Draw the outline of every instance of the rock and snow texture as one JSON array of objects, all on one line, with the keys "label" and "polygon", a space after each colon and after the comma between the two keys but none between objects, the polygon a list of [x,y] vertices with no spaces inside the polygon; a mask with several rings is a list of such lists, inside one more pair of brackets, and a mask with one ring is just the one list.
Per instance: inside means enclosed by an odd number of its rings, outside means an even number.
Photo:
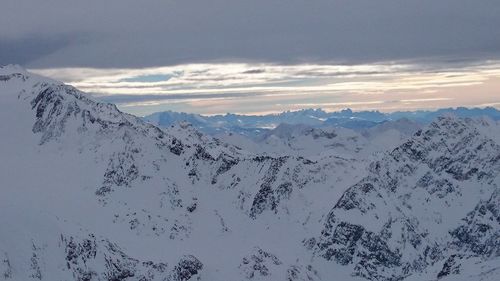
[{"label": "rock and snow texture", "polygon": [[500,120],[500,111],[492,107],[480,108],[468,108],[460,107],[458,108],[445,108],[434,111],[417,111],[384,113],[377,111],[354,111],[347,109],[337,112],[326,112],[321,109],[306,109],[295,111],[288,111],[276,114],[256,115],[244,115],[232,114],[205,116],[201,115],[169,111],[154,113],[144,117],[145,120],[159,126],[168,127],[178,122],[186,121],[193,124],[197,128],[204,132],[212,135],[225,132],[237,133],[249,136],[265,131],[269,128],[274,128],[283,123],[287,124],[296,125],[302,124],[318,128],[331,126],[354,129],[366,129],[386,123],[396,122],[405,123],[411,126],[403,129],[410,129],[414,126],[408,123],[430,124],[434,119],[444,114],[453,114],[461,118],[482,117],[486,116],[494,120]]},{"label": "rock and snow texture", "polygon": [[495,260],[500,264],[499,254],[500,220],[498,193],[500,181],[500,147],[498,143],[498,125],[484,121],[464,120],[447,117],[442,117],[388,154],[382,159],[371,164],[368,176],[347,190],[328,215],[324,228],[317,240],[312,237],[316,255],[347,266],[353,266],[354,274],[373,280],[397,280],[423,271],[441,261],[447,260],[435,278],[460,273],[460,263],[470,258],[479,258],[483,261]]},{"label": "rock and snow texture", "polygon": [[[367,139],[395,129],[397,124],[356,134],[361,141],[349,141],[351,131],[296,127],[284,130],[279,136],[292,149],[273,155],[250,152],[199,132],[193,126],[183,123],[163,130],[130,115],[120,112],[114,105],[97,102],[75,88],[27,72],[18,66],[0,67],[0,154],[4,160],[0,162],[0,226],[0,280],[333,280],[420,280],[499,280],[499,173],[500,167],[499,126],[495,121],[448,118],[439,119],[406,141],[399,139],[391,151],[381,156],[371,155],[381,147],[369,149]],[[343,150],[332,150],[328,153],[297,153],[302,147],[325,147],[331,140],[342,142]]]},{"label": "rock and snow texture", "polygon": [[367,129],[355,130],[339,127],[323,127],[319,128],[307,125],[297,124],[293,125],[284,123],[279,125],[275,128],[262,133],[252,138],[246,137],[236,133],[221,134],[215,136],[229,143],[255,153],[265,153],[269,155],[293,155],[306,157],[314,159],[328,155],[343,156],[341,157],[364,159],[393,148],[399,145],[421,128],[417,123],[404,119],[396,121],[388,121]]}]

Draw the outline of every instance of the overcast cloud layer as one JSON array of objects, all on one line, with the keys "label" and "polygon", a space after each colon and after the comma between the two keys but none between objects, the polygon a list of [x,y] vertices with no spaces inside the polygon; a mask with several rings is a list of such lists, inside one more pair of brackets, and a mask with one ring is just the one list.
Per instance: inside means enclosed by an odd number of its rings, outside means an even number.
[{"label": "overcast cloud layer", "polygon": [[165,67],[153,67],[137,69],[56,68],[50,69],[33,69],[32,71],[64,81],[94,95],[101,100],[115,103],[123,110],[139,115],[145,115],[156,111],[171,110],[209,114],[234,113],[257,114],[307,108],[322,108],[326,110],[337,110],[348,107],[358,110],[375,109],[386,111],[404,110],[454,106],[493,106],[500,107],[500,61],[482,61],[477,63],[450,63],[443,65],[409,63],[405,64],[377,63],[350,65],[299,64],[291,65],[262,64],[250,63],[198,64],[187,64]]},{"label": "overcast cloud layer", "polygon": [[11,63],[20,64],[36,72],[71,84],[103,100],[115,103],[123,110],[140,115],[167,109],[208,114],[231,112],[252,114],[313,107],[335,110],[340,108],[393,110],[453,106],[500,106],[500,0],[376,0],[166,0],[148,1],[126,0],[2,0],[0,5],[0,65]]},{"label": "overcast cloud layer", "polygon": [[0,64],[15,63],[38,68],[70,66],[105,67],[137,67],[160,66],[197,62],[228,61],[252,61],[282,63],[323,63],[332,61],[350,63],[436,57],[445,57],[455,59],[477,59],[485,57],[496,57],[500,52],[500,0],[421,0],[417,1],[373,0],[344,1],[334,0],[253,0],[249,1],[223,0],[196,1],[192,0],[173,1],[99,0],[74,1],[60,0],[2,0],[0,12]]}]

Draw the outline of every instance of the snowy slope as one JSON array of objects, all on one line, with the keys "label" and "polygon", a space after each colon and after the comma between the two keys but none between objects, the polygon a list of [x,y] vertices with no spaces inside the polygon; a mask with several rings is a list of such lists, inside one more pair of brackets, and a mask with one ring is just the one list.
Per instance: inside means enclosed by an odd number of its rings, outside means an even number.
[{"label": "snowy slope", "polygon": [[491,278],[498,278],[499,268],[490,265],[500,261],[500,218],[498,195],[500,180],[500,129],[494,121],[441,117],[424,130],[419,132],[412,138],[386,155],[383,159],[371,164],[369,175],[346,191],[330,212],[320,236],[308,241],[315,250],[316,255],[343,265],[352,266],[355,274],[372,280],[397,280],[412,274],[425,272],[437,264],[446,261],[441,270],[434,277],[439,278],[452,274],[471,274],[460,266],[461,262],[467,264],[471,258],[489,265],[490,269],[496,272]]},{"label": "snowy slope", "polygon": [[[6,261],[1,269],[14,280],[38,279],[49,280],[93,277],[102,279],[130,277],[137,280],[149,274],[159,280],[176,274],[179,263],[208,280],[232,276],[237,279],[248,274],[244,261],[259,247],[280,254],[281,267],[279,274],[285,276],[290,267],[305,267],[296,258],[306,256],[300,242],[306,234],[321,228],[320,218],[327,212],[330,202],[340,196],[343,187],[353,184],[359,176],[356,171],[365,165],[334,156],[319,162],[299,157],[271,157],[254,155],[201,134],[186,123],[163,131],[133,116],[121,113],[113,105],[95,102],[83,93],[69,86],[30,74],[17,67],[9,66],[1,69],[1,100],[3,124],[0,130],[6,134],[2,139],[1,154],[8,160],[1,163],[3,225],[14,225],[13,231],[2,231],[1,249]],[[283,234],[290,231],[294,234],[283,240]],[[213,259],[213,253],[221,253],[217,258]],[[23,233],[22,239],[15,233]]]},{"label": "snowy slope", "polygon": [[[273,156],[250,152],[201,133],[187,123],[161,129],[119,111],[114,105],[97,102],[75,88],[29,73],[17,66],[0,67],[0,131],[0,154],[5,160],[0,162],[0,226],[0,279],[11,280],[359,280],[384,280],[408,278],[447,278],[452,275],[471,280],[496,280],[498,276],[498,196],[498,123],[486,120],[440,119],[372,164],[364,158],[334,153],[310,158],[291,152]],[[302,146],[319,145],[329,137],[320,132],[306,130],[297,136]],[[346,224],[358,225],[363,229],[361,238],[347,236],[348,246],[339,241]],[[347,248],[347,262],[338,259],[334,250]],[[416,236],[422,241],[415,247],[401,237]],[[425,246],[443,253],[434,257],[425,252]],[[378,264],[380,257],[397,262]],[[377,243],[366,245],[371,239]]]},{"label": "snowy slope", "polygon": [[271,155],[294,155],[312,158],[320,158],[330,155],[367,160],[373,158],[372,156],[393,148],[401,144],[414,134],[421,126],[415,122],[405,119],[401,119],[396,121],[389,121],[383,122],[371,128],[359,130],[353,130],[340,127],[323,127],[319,128],[307,125],[299,124],[290,124],[282,123],[275,128],[264,132],[252,138],[236,133],[226,133],[215,135],[218,138],[226,142],[255,153],[265,153]]}]

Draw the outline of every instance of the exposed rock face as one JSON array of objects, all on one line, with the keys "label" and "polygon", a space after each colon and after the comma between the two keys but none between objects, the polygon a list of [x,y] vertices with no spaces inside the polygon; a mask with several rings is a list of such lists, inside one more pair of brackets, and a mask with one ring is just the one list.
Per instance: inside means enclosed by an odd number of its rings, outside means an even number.
[{"label": "exposed rock face", "polygon": [[[162,262],[155,262],[134,258],[125,253],[118,245],[103,238],[98,238],[92,234],[82,237],[61,235],[57,246],[46,244],[38,246],[37,242],[32,242],[31,255],[25,257],[29,266],[27,272],[12,272],[16,265],[12,265],[7,253],[2,263],[2,280],[12,279],[17,280],[28,279],[47,280],[54,276],[53,268],[49,268],[48,264],[55,263],[61,272],[58,276],[65,276],[66,280],[110,280],[117,281],[122,280],[155,281],[159,280],[182,281],[194,280],[199,275],[203,268],[203,264],[193,255],[182,256],[178,262],[172,265]],[[22,262],[22,255],[16,256],[16,262]]]},{"label": "exposed rock face", "polygon": [[470,255],[475,255],[487,258],[492,257],[500,257],[500,190],[496,189],[488,200],[479,202],[477,206],[463,220],[462,225],[450,232],[450,233],[454,239],[451,244],[456,250],[464,252]]},{"label": "exposed rock face", "polygon": [[459,274],[460,272],[460,266],[457,262],[458,257],[455,255],[451,255],[445,262],[441,271],[438,273],[437,278],[439,279],[452,274]]},{"label": "exposed rock face", "polygon": [[276,256],[263,250],[259,248],[255,248],[253,253],[243,258],[242,262],[239,267],[246,279],[252,279],[267,276],[271,274],[270,269],[271,268],[281,265],[282,263]]},{"label": "exposed rock face", "polygon": [[312,266],[313,265],[302,266],[292,265],[287,271],[286,281],[310,281],[321,280],[317,272]]},{"label": "exposed rock face", "polygon": [[191,256],[186,256],[182,258],[174,268],[172,273],[167,280],[171,281],[185,281],[190,280],[200,272],[203,268],[203,264],[194,256],[190,255]]},{"label": "exposed rock face", "polygon": [[[353,264],[354,268],[353,274],[372,280],[400,280],[413,273],[421,271],[448,256],[452,245],[458,251],[463,251],[486,258],[493,256],[498,257],[498,235],[500,228],[498,224],[498,196],[500,164],[500,146],[477,128],[483,125],[473,120],[460,120],[448,117],[441,118],[429,126],[425,131],[419,132],[411,139],[390,153],[380,161],[371,164],[370,175],[346,191],[329,214],[323,230],[315,248],[316,254],[343,265]],[[486,194],[491,194],[490,198],[474,207],[470,202],[480,201]],[[464,217],[464,224],[456,229],[451,228]],[[452,271],[452,259],[444,272]],[[475,208],[467,216],[466,208]]]},{"label": "exposed rock face", "polygon": [[289,265],[286,264],[275,255],[269,252],[265,251],[258,247],[255,247],[251,253],[243,258],[239,266],[241,273],[245,280],[276,280],[299,281],[311,281],[320,280],[317,271],[310,265],[295,264]]},{"label": "exposed rock face", "polygon": [[168,265],[165,263],[154,263],[150,261],[140,261],[130,257],[121,250],[117,245],[105,240],[96,239],[94,235],[90,234],[87,238],[81,239],[74,238],[73,236],[67,237],[61,235],[61,242],[64,248],[67,269],[71,271],[75,280],[162,280],[168,275]]},{"label": "exposed rock face", "polygon": [[[0,161],[1,196],[0,201],[0,280],[165,280],[176,281],[199,280],[295,280],[308,281],[331,280],[333,275],[341,280],[449,280],[457,277],[480,280],[496,281],[499,274],[499,189],[500,153],[498,124],[483,120],[441,118],[399,146],[379,157],[356,152],[356,157],[328,154],[308,159],[294,154],[279,156],[251,153],[200,133],[187,123],[161,130],[135,117],[121,112],[113,105],[97,102],[75,88],[16,69],[12,71],[0,68],[0,119],[8,121],[0,123],[0,155],[10,161]],[[308,141],[328,142],[348,139],[355,143],[346,152],[362,144],[340,131],[307,130],[302,131]]]}]

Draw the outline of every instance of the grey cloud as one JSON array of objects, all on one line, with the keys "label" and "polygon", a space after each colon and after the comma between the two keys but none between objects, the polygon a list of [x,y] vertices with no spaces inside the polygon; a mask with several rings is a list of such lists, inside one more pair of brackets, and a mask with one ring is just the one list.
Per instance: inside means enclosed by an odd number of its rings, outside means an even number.
[{"label": "grey cloud", "polygon": [[252,69],[242,72],[242,74],[259,74],[267,72],[264,70],[266,69]]},{"label": "grey cloud", "polygon": [[[350,63],[442,56],[458,58],[463,57],[479,58],[498,57],[500,53],[500,2],[496,0],[473,1],[469,0],[416,1],[372,0],[351,1],[343,0],[290,1],[270,0],[236,1],[230,0],[196,1],[192,0],[176,1],[171,0],[153,1],[112,0],[108,1],[24,0],[6,0],[0,12],[1,64],[15,59],[29,67],[85,66],[96,67],[138,67],[168,65],[193,62],[230,61],[258,61],[282,63],[317,62],[321,63],[335,61]],[[36,51],[34,42],[46,38],[59,37],[62,33],[65,39],[52,42]],[[69,44],[77,34],[85,33],[87,40]]]},{"label": "grey cloud", "polygon": [[0,65],[9,64],[26,64],[38,58],[46,56],[69,45],[67,38],[61,37],[41,37],[37,35],[11,40],[7,40],[0,38]]},{"label": "grey cloud", "polygon": [[239,93],[226,93],[204,94],[194,94],[190,93],[186,94],[174,94],[170,95],[160,94],[155,95],[155,94],[136,95],[118,94],[102,96],[103,95],[95,95],[95,99],[96,98],[101,101],[106,102],[118,104],[132,103],[143,102],[158,101],[169,100],[183,100],[202,99],[207,100],[217,98],[241,98],[257,96],[262,93]]}]

